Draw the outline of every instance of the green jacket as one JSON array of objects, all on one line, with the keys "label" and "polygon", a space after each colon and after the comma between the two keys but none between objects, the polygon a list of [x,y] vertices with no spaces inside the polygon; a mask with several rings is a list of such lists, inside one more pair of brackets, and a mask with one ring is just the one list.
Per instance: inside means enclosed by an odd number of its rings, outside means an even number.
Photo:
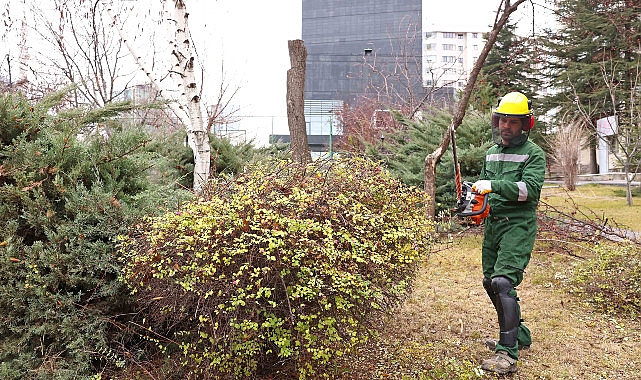
[{"label": "green jacket", "polygon": [[490,180],[492,191],[489,195],[490,214],[494,216],[507,216],[518,215],[528,211],[534,212],[537,207],[544,179],[546,164],[545,153],[538,145],[526,139],[524,144],[512,147],[496,145],[490,148],[487,152],[480,179]]}]

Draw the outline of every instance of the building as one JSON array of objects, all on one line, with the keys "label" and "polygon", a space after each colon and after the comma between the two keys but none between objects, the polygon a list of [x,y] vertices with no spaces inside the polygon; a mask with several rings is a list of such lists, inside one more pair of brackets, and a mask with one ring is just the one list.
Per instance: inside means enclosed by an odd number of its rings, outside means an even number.
[{"label": "building", "polygon": [[483,46],[482,31],[441,30],[429,32],[423,32],[423,5],[430,7],[426,0],[302,0],[302,36],[308,53],[306,69],[305,96],[305,105],[308,136],[315,136],[314,141],[325,141],[315,150],[331,151],[332,137],[342,132],[333,113],[345,104],[353,104],[364,96],[375,97],[385,104],[407,104],[407,98],[411,97],[416,105],[430,90],[438,89],[432,96],[452,98],[457,90],[465,86],[467,77]]},{"label": "building", "polygon": [[429,31],[423,33],[422,55],[423,59],[423,85],[428,88],[432,87],[439,88],[448,87],[461,90],[466,86],[467,80],[486,42],[483,37],[484,31],[464,31],[452,29]]},{"label": "building", "polygon": [[[302,9],[302,36],[308,52],[305,96],[305,100],[337,100],[347,103],[352,103],[373,87],[377,87],[383,85],[383,78],[375,75],[372,71],[390,74],[398,71],[398,66],[407,62],[411,63],[407,73],[412,79],[420,78],[421,51],[421,0],[392,0],[388,1],[362,0],[303,0]],[[396,88],[406,83],[399,83],[399,77],[393,77],[387,85]],[[420,79],[414,84],[420,91]]]},{"label": "building", "polygon": [[342,132],[334,113],[346,104],[353,104],[367,94],[383,95],[383,100],[389,104],[399,101],[396,96],[407,93],[407,78],[411,80],[411,90],[415,97],[423,97],[421,62],[421,12],[422,0],[392,0],[383,2],[372,0],[302,0],[302,35],[308,54],[306,70],[305,97],[305,106],[308,135],[314,137],[313,141],[322,141],[321,147],[313,147],[331,153],[332,137]]}]

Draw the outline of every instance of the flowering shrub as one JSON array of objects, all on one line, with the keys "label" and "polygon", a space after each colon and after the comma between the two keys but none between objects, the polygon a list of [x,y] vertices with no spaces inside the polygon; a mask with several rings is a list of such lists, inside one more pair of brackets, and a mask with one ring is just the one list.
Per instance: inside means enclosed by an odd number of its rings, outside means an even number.
[{"label": "flowering shrub", "polygon": [[391,312],[407,295],[419,261],[429,252],[432,223],[425,215],[426,195],[418,189],[404,186],[373,162],[358,158],[346,158],[328,162],[320,161],[305,165],[283,162],[256,166],[237,177],[213,183],[209,200],[186,204],[179,211],[147,220],[121,239],[120,254],[124,268],[123,277],[137,297],[142,309],[148,334],[173,363],[181,363],[184,377],[201,379],[229,374],[238,377],[251,377],[274,370],[274,364],[290,363],[301,379],[316,372],[336,355],[342,355],[356,344],[363,342],[374,329],[372,321],[382,313]]}]

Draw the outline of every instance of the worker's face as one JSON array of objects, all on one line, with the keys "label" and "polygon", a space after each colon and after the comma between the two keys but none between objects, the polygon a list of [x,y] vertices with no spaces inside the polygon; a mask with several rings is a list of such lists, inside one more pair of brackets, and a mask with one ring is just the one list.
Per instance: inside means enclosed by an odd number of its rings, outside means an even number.
[{"label": "worker's face", "polygon": [[501,137],[503,144],[507,145],[515,138],[522,134],[522,119],[517,117],[513,117],[501,116],[499,120],[499,129]]}]

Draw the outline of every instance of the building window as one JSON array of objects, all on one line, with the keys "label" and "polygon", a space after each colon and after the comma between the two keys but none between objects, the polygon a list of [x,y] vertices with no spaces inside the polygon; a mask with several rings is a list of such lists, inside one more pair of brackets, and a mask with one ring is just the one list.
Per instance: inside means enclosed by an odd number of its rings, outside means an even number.
[{"label": "building window", "polygon": [[461,33],[458,34],[458,39],[463,39],[464,37],[465,36]]},{"label": "building window", "polygon": [[465,87],[465,83],[463,81],[459,81],[458,84],[459,88],[461,88]]},{"label": "building window", "polygon": [[453,50],[455,49],[455,45],[453,44],[443,44],[442,47],[443,50]]},{"label": "building window", "polygon": [[461,63],[463,63],[463,59],[461,56],[459,59],[458,57],[458,62]]},{"label": "building window", "polygon": [[472,33],[472,37],[474,38],[478,38],[478,33]]},{"label": "building window", "polygon": [[478,45],[473,45],[473,50],[478,50]]},{"label": "building window", "polygon": [[433,44],[426,44],[425,46],[425,50],[433,50],[434,47]]},{"label": "building window", "polygon": [[434,55],[427,55],[429,56],[425,56],[425,61],[428,62],[436,62],[436,56]]},{"label": "building window", "polygon": [[426,32],[425,34],[425,38],[427,39],[432,38],[434,37],[434,33],[432,32]]},{"label": "building window", "polygon": [[433,86],[433,81],[431,80],[426,80],[425,83],[425,87],[429,87]]},{"label": "building window", "polygon": [[457,57],[451,56],[442,56],[442,62],[446,63],[450,63],[455,62],[456,58]]},{"label": "building window", "polygon": [[455,38],[455,33],[451,32],[443,32],[443,38]]},{"label": "building window", "polygon": [[458,46],[458,51],[463,51],[463,46],[461,45]]}]

